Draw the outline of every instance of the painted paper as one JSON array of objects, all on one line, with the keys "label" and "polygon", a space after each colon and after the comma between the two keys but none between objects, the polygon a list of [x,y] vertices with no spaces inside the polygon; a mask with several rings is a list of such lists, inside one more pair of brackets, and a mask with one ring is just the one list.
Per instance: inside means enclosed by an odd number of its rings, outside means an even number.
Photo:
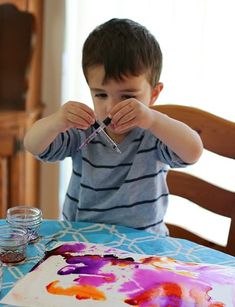
[{"label": "painted paper", "polygon": [[208,307],[235,306],[235,268],[207,264],[187,263],[175,260],[171,258],[134,254],[97,244],[74,242],[67,242],[60,245],[47,253],[43,259],[23,278],[15,286],[1,302],[21,306],[60,307],[69,306],[100,306],[119,307],[123,306],[154,307],[188,307],[193,306]]}]

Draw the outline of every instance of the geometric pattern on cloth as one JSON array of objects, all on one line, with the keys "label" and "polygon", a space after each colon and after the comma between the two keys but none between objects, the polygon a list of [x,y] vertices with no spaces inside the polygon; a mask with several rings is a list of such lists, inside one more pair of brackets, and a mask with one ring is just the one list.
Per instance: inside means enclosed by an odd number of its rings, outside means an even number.
[{"label": "geometric pattern on cloth", "polygon": [[[44,255],[45,251],[50,249],[59,242],[71,241],[97,243],[127,251],[132,253],[171,257],[175,259],[187,262],[207,263],[223,265],[235,267],[235,257],[226,254],[191,242],[186,240],[158,235],[153,234],[148,232],[134,229],[116,225],[103,224],[79,222],[70,222],[55,220],[43,220],[40,230],[40,237],[38,241],[27,246],[27,257],[24,263],[16,265],[3,265],[3,277],[2,290],[0,296],[0,300],[13,287],[15,283],[31,270],[31,269]],[[0,220],[0,225],[5,224],[5,220]]]}]

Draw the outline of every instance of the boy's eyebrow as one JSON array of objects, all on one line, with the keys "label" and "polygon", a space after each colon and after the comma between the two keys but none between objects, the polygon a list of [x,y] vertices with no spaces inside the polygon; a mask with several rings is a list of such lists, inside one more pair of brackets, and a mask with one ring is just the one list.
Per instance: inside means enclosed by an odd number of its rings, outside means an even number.
[{"label": "boy's eyebrow", "polygon": [[[134,92],[138,92],[141,90],[134,88],[132,89],[131,87],[130,89],[128,88],[127,89],[123,89],[119,91],[122,93],[131,92],[133,93]],[[105,89],[95,88],[90,88],[91,91],[105,91]]]},{"label": "boy's eyebrow", "polygon": [[94,88],[90,88],[90,90],[95,91],[106,91],[104,89]]},{"label": "boy's eyebrow", "polygon": [[133,92],[131,93],[135,92],[139,92],[141,90],[134,88],[127,89],[129,88],[125,89],[123,89],[119,92],[126,92],[124,93],[129,92]]}]

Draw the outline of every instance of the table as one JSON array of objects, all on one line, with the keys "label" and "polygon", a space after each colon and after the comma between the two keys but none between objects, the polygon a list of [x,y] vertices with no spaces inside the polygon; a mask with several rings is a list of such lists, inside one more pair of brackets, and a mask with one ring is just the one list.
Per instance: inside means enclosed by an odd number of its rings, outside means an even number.
[{"label": "table", "polygon": [[[44,220],[41,226],[40,233],[41,238],[36,242],[27,246],[27,260],[21,264],[9,266],[4,265],[3,272],[3,281],[2,290],[0,296],[0,300],[13,287],[15,283],[27,273],[43,256],[46,248],[50,248],[59,241],[78,241],[105,244],[107,246],[113,247],[134,253],[145,254],[153,254],[159,256],[168,256],[182,261],[217,264],[235,267],[235,257],[226,254],[194,243],[186,240],[156,235],[143,231],[115,225],[102,224],[78,222],[69,222],[54,220]],[[0,225],[5,224],[5,220],[0,220]],[[56,238],[57,242],[52,239]]]}]

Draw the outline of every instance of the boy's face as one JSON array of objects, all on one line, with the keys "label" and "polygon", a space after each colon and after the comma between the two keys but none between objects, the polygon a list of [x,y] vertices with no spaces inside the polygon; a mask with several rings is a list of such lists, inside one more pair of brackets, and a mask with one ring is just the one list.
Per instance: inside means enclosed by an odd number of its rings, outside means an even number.
[{"label": "boy's face", "polygon": [[[154,95],[154,91],[149,83],[145,74],[137,76],[128,76],[123,78],[123,80],[119,81],[111,79],[103,83],[104,77],[104,69],[102,65],[98,66],[92,67],[88,69],[87,78],[93,101],[96,115],[99,120],[104,120],[109,114],[113,107],[117,104],[122,101],[130,98],[134,98],[146,105],[152,105],[156,99],[156,95]],[[108,133],[113,139],[121,141],[129,131],[126,131],[118,134],[113,131],[111,123],[106,129]]]}]

